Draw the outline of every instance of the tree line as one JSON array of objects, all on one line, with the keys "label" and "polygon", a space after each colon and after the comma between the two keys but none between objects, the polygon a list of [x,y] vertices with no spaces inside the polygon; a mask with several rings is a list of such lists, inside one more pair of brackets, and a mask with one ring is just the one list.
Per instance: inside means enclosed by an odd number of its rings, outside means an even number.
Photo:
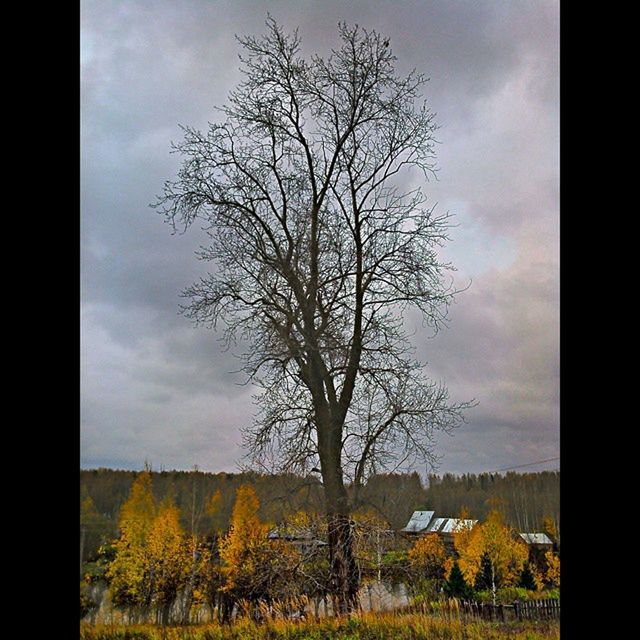
[{"label": "tree line", "polygon": [[[331,594],[331,576],[327,542],[329,525],[320,512],[301,510],[287,514],[279,524],[267,523],[260,516],[261,504],[254,487],[241,483],[235,490],[228,527],[188,531],[182,524],[190,519],[175,503],[176,491],[168,490],[162,499],[157,498],[153,481],[161,476],[146,470],[137,475],[120,510],[115,537],[104,540],[91,561],[81,566],[81,618],[98,610],[106,586],[111,606],[122,613],[128,622],[154,621],[159,624],[194,622],[203,610],[227,624],[234,615],[246,614],[256,619],[277,615],[285,617],[319,614],[320,606]],[[453,534],[453,551],[434,533],[418,539],[398,536],[375,510],[367,508],[353,514],[354,564],[359,585],[376,581],[407,584],[412,595],[435,600],[444,596],[471,597],[475,594],[490,593],[494,603],[501,588],[520,588],[532,593],[560,586],[558,549],[534,554],[505,520],[500,499],[489,500],[487,517],[474,528],[459,527]],[[220,490],[205,499],[203,509],[208,518],[216,519],[225,503]],[[559,539],[550,516],[543,521],[543,528],[557,543]],[[81,507],[96,516],[95,505],[87,493]],[[461,509],[459,517],[469,523],[467,510]]]},{"label": "tree line", "polygon": [[[559,471],[535,473],[429,475],[425,484],[418,473],[372,475],[362,488],[360,498],[362,509],[374,512],[397,531],[405,526],[414,510],[434,510],[437,516],[455,517],[464,506],[471,518],[484,520],[490,511],[488,500],[499,499],[508,524],[521,532],[541,531],[544,517],[551,517],[559,534],[560,530]],[[154,499],[159,503],[170,497],[178,508],[181,527],[190,534],[203,535],[212,531],[226,531],[229,527],[237,490],[241,485],[249,485],[254,489],[260,505],[258,515],[263,521],[277,523],[300,511],[321,514],[323,506],[322,486],[317,478],[296,476],[292,474],[268,475],[253,473],[213,473],[194,471],[150,471]],[[101,468],[80,471],[81,499],[80,529],[81,541],[81,563],[94,558],[101,544],[117,536],[120,511],[139,472]],[[208,507],[215,495],[218,502],[215,512]]]}]

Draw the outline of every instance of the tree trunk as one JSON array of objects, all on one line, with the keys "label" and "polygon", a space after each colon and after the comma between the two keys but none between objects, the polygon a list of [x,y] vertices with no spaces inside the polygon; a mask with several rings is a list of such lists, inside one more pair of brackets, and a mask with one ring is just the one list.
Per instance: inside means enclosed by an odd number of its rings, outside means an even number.
[{"label": "tree trunk", "polygon": [[224,592],[220,597],[218,603],[218,619],[220,624],[225,625],[230,625],[231,623],[232,616],[234,604],[233,598]]},{"label": "tree trunk", "polygon": [[316,409],[318,432],[318,447],[323,481],[328,532],[330,575],[329,591],[335,615],[349,614],[357,605],[358,575],[353,550],[353,523],[350,517],[350,506],[343,478],[341,463],[341,424]]},{"label": "tree trunk", "polygon": [[331,573],[330,593],[334,611],[340,615],[349,613],[356,607],[358,587],[357,570],[353,550],[353,524],[349,516],[344,514],[330,513],[328,516],[329,550]]},{"label": "tree trunk", "polygon": [[169,621],[171,606],[171,602],[167,602],[162,605],[161,612],[161,625],[166,627],[169,623]]},{"label": "tree trunk", "polygon": [[496,604],[496,592],[495,575],[495,571],[493,561],[491,563],[491,570],[492,592],[492,600],[494,607]]}]

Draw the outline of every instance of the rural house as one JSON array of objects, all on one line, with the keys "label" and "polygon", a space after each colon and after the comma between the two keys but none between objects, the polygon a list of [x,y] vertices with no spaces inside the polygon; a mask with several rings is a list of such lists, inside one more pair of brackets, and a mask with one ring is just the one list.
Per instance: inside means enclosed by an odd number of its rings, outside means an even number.
[{"label": "rural house", "polygon": [[308,529],[304,527],[296,527],[289,525],[282,525],[269,531],[266,537],[270,540],[284,540],[291,543],[301,554],[305,555],[315,552],[318,548],[327,546],[326,542],[315,538],[312,532]]},{"label": "rural house", "polygon": [[553,541],[544,533],[518,533],[518,537],[527,544],[529,552],[529,562],[539,567],[545,566],[544,556],[547,551],[553,551]]},{"label": "rural house", "polygon": [[412,534],[421,534],[426,530],[434,515],[435,511],[414,511],[408,523],[400,532]]},{"label": "rural house", "polygon": [[412,515],[407,525],[399,532],[420,536],[434,534],[440,537],[449,553],[454,553],[453,536],[455,532],[465,529],[471,529],[479,520],[451,518],[433,518],[435,511],[415,511]]}]

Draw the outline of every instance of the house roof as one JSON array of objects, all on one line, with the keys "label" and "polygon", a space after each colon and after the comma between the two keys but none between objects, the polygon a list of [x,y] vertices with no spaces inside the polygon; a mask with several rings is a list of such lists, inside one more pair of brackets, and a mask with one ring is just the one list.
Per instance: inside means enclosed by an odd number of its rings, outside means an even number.
[{"label": "house roof", "polygon": [[314,539],[313,533],[304,527],[294,527],[286,525],[281,525],[281,526],[268,531],[267,538],[271,540],[304,541],[315,544],[317,546],[325,546],[327,543],[321,540]]},{"label": "house roof", "polygon": [[551,539],[544,533],[519,533],[519,536],[528,544],[537,544],[552,545],[553,543]]},{"label": "house roof", "polygon": [[404,528],[400,530],[401,532],[416,533],[423,531],[427,528],[435,512],[433,511],[414,511],[408,523]]},{"label": "house roof", "polygon": [[267,535],[269,539],[301,540],[309,540],[313,537],[310,531],[304,528],[297,527],[293,527],[286,525],[282,525],[269,531]]},{"label": "house roof", "polygon": [[453,533],[462,529],[471,529],[479,520],[451,518],[435,518],[428,528],[426,532]]}]

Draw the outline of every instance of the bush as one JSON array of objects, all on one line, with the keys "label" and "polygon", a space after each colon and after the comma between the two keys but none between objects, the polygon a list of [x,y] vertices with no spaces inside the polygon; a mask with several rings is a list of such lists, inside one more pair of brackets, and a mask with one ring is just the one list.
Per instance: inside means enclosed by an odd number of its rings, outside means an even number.
[{"label": "bush", "polygon": [[414,601],[427,601],[436,600],[442,596],[444,581],[442,580],[428,579],[424,578],[415,580],[409,587],[411,593],[414,597]]},{"label": "bush", "polygon": [[[496,590],[496,604],[510,604],[517,600],[525,601],[552,598],[559,598],[559,589],[540,591],[528,590],[521,587],[504,587]],[[475,592],[475,597],[479,602],[492,603],[492,594],[491,590],[484,590]]]}]

